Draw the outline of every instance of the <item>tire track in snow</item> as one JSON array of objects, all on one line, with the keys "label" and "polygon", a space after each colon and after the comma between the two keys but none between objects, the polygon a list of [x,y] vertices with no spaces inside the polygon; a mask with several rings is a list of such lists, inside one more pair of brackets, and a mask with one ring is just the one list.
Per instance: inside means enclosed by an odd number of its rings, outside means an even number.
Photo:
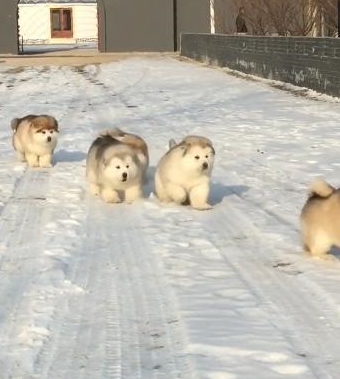
[{"label": "tire track in snow", "polygon": [[[238,198],[231,197],[226,207],[217,207],[210,212],[199,213],[184,207],[162,208],[157,210],[162,214],[162,224],[157,227],[157,215],[151,211],[144,215],[150,219],[150,223],[155,229],[149,237],[154,244],[161,246],[166,267],[180,298],[186,299],[191,292],[186,285],[186,278],[196,272],[195,290],[188,309],[182,305],[190,320],[190,309],[195,309],[195,317],[204,320],[207,335],[211,332],[212,341],[206,336],[207,345],[195,347],[195,336],[199,332],[190,321],[187,325],[191,349],[194,355],[199,353],[200,359],[194,363],[204,366],[203,362],[207,359],[206,365],[219,365],[212,358],[215,354],[213,347],[216,342],[221,352],[225,351],[231,362],[224,367],[225,374],[237,375],[237,365],[244,367],[251,366],[250,378],[259,363],[263,366],[258,371],[263,378],[275,378],[285,374],[298,379],[303,374],[305,378],[336,379],[340,369],[338,360],[339,350],[337,342],[340,337],[340,324],[335,316],[338,312],[337,302],[306,275],[300,273],[293,267],[282,267],[274,264],[280,256],[281,243],[269,238],[250,221],[248,215],[255,213],[257,217],[263,217],[263,213],[258,213],[257,209],[249,209],[251,205]],[[238,308],[242,311],[242,302],[245,309],[249,309],[245,319],[244,330],[240,331],[245,338],[249,332],[253,337],[242,343],[242,354],[248,358],[248,362],[236,362],[241,353],[234,346],[237,330],[226,336],[225,345],[221,336],[224,330],[232,329],[233,324],[242,326],[242,313],[238,317],[230,316],[230,312]],[[259,350],[266,345],[266,338],[263,334],[266,328],[280,344],[286,345],[287,353],[282,354],[282,346],[277,353],[271,349],[267,352]],[[256,324],[252,326],[252,313],[257,314],[264,324],[258,332]],[[219,314],[212,319],[206,311],[210,306],[221,307]],[[264,339],[261,343],[256,344],[256,333]],[[215,279],[210,289],[208,283],[210,277]],[[150,209],[155,210],[158,205],[149,203]],[[204,240],[200,239],[201,230],[204,230]],[[249,297],[253,299],[253,305],[249,305]],[[248,377],[246,371],[242,371],[244,377]],[[198,295],[199,287],[203,292]],[[236,323],[235,317],[240,318]],[[200,342],[204,341],[201,335]]]},{"label": "tire track in snow", "polygon": [[[0,320],[0,327],[7,331],[1,334],[1,343],[2,347],[11,346],[13,351],[9,359],[0,362],[1,378],[16,376],[28,375],[35,370],[28,358],[26,363],[25,356],[30,355],[36,356],[48,340],[48,330],[43,327],[39,329],[33,324],[36,322],[44,324],[48,323],[60,299],[66,294],[66,298],[73,291],[72,286],[62,281],[56,281],[56,286],[48,284],[46,291],[40,290],[38,285],[45,274],[39,270],[39,264],[51,266],[51,270],[62,276],[69,269],[67,259],[61,250],[61,257],[58,253],[51,253],[51,257],[47,257],[45,252],[53,240],[48,225],[54,223],[53,218],[57,218],[57,224],[61,230],[67,225],[72,225],[72,220],[65,220],[60,210],[48,201],[52,192],[59,187],[61,180],[63,186],[70,180],[68,171],[63,174],[62,167],[55,167],[51,169],[39,169],[23,168],[22,175],[17,178],[13,185],[12,192],[5,201],[0,218],[1,252],[1,266],[5,274],[0,278],[1,286],[0,300],[4,306],[4,311]],[[67,93],[68,100],[60,111],[58,121],[62,124],[64,118],[71,122],[88,106],[81,101],[83,95],[75,88]],[[65,195],[64,201],[70,201],[73,184],[69,186],[64,194],[62,190],[58,193],[58,202]],[[46,312],[35,310],[40,298],[46,298]],[[20,359],[18,355],[26,342],[29,346]],[[41,99],[41,92],[32,94],[32,101]],[[65,72],[60,71],[66,82],[68,82],[67,76]],[[39,321],[40,315],[45,316],[43,322]],[[72,234],[72,227],[65,235]],[[53,95],[49,100],[53,102]],[[55,259],[56,265],[52,263]],[[53,272],[50,279],[53,279]]]},{"label": "tire track in snow", "polygon": [[[330,309],[330,304],[325,304],[325,300],[330,295],[325,293],[319,288],[318,298],[315,291],[310,291],[311,286],[316,284],[310,282],[306,276],[300,277],[294,270],[283,272],[272,266],[274,258],[278,259],[278,254],[274,251],[279,248],[274,241],[268,239],[253,225],[248,216],[238,207],[228,204],[228,208],[215,210],[213,217],[209,218],[208,227],[211,233],[215,246],[220,249],[222,255],[227,264],[232,267],[245,282],[250,290],[261,301],[261,306],[265,308],[271,322],[292,344],[296,352],[305,358],[317,379],[336,379],[340,370],[340,364],[338,360],[339,350],[337,342],[340,338],[340,324],[334,316],[338,313],[338,309]],[[264,216],[260,213],[255,211],[259,217]],[[227,237],[229,247],[225,247]],[[247,203],[247,214],[250,207]],[[235,252],[230,254],[230,250]]]},{"label": "tire track in snow", "polygon": [[[60,332],[53,333],[46,350],[48,354],[42,354],[36,374],[41,378],[79,378],[142,379],[161,378],[168,379],[191,378],[186,361],[183,356],[182,345],[177,329],[178,315],[172,307],[166,285],[142,235],[143,231],[136,222],[134,211],[127,205],[110,206],[95,199],[90,199],[86,227],[86,232],[77,267],[70,280],[78,287],[83,288],[84,293],[71,299],[60,314],[57,323],[61,328]],[[110,229],[106,228],[109,222]]]},{"label": "tire track in snow", "polygon": [[[5,250],[3,256],[4,274],[0,276],[1,290],[1,300],[4,305],[7,319],[1,319],[0,325],[7,333],[0,333],[2,348],[7,347],[8,352],[1,364],[1,378],[23,377],[28,378],[34,372],[37,358],[50,339],[51,327],[54,323],[55,314],[62,305],[70,297],[78,294],[81,290],[68,279],[73,268],[73,252],[77,246],[81,214],[80,203],[74,200],[79,198],[79,182],[73,181],[65,190],[65,176],[56,170],[29,169],[15,192],[15,196],[6,205],[4,217],[0,219],[1,233],[8,237],[3,246]],[[57,233],[62,233],[63,240],[55,239]],[[70,180],[72,172],[66,180]],[[2,298],[8,299],[7,304]]]},{"label": "tire track in snow", "polygon": [[136,271],[136,275],[131,275],[131,283],[133,283],[135,301],[138,310],[145,308],[146,316],[143,321],[147,325],[141,325],[139,332],[143,336],[142,341],[144,346],[149,346],[148,348],[151,352],[151,364],[149,354],[142,361],[142,366],[146,372],[140,377],[145,378],[150,377],[149,370],[154,370],[152,377],[159,378],[192,378],[192,372],[190,363],[184,351],[184,339],[181,333],[180,326],[179,314],[175,306],[176,302],[174,295],[170,289],[166,277],[165,272],[160,261],[155,253],[151,251],[151,247],[144,235],[148,232],[148,227],[143,225],[146,216],[140,207],[133,214],[126,212],[126,224],[131,227],[131,232],[126,234],[126,239],[129,243],[125,251],[129,261],[127,267],[131,272],[131,267],[139,267]]},{"label": "tire track in snow", "polygon": [[[34,225],[36,230],[40,230],[44,224],[43,220],[45,196],[48,186],[48,182],[46,178],[48,175],[47,171],[43,172],[28,169],[24,176],[16,186],[12,196],[5,206],[2,213],[0,220],[1,258],[0,265],[0,271],[4,273],[0,277],[0,301],[2,305],[3,312],[1,316],[0,330],[1,342],[2,346],[10,345],[11,339],[15,339],[17,326],[15,321],[20,317],[21,313],[20,309],[22,299],[35,271],[36,261],[31,249],[25,246],[29,241],[32,241],[32,225]],[[5,379],[16,362],[10,360],[0,362],[0,371]],[[41,249],[44,242],[38,237],[31,248],[37,250]]]}]

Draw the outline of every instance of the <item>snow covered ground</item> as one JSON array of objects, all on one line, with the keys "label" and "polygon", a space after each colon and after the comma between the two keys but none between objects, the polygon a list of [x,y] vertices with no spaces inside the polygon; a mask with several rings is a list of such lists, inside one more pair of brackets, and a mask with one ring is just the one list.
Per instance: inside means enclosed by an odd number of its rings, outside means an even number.
[{"label": "snow covered ground", "polygon": [[[338,379],[340,374],[340,263],[337,258],[321,262],[304,255],[300,246],[298,216],[306,195],[306,188],[314,176],[321,176],[339,186],[340,103],[298,97],[265,84],[234,77],[223,71],[169,57],[133,58],[108,64],[79,67],[52,67],[0,68],[0,77],[0,379],[119,379],[312,379]],[[88,147],[98,132],[111,126],[120,126],[145,138],[150,148],[151,164],[145,200],[133,205],[108,205],[88,195],[84,178],[85,158]],[[152,194],[152,175],[157,161],[165,151],[169,138],[179,139],[188,133],[205,135],[213,140],[217,152],[211,191],[213,210],[202,212],[183,207],[160,205]],[[61,134],[55,157],[56,165],[51,169],[29,169],[15,160],[11,144],[10,118],[29,113],[51,113],[60,121]]]}]

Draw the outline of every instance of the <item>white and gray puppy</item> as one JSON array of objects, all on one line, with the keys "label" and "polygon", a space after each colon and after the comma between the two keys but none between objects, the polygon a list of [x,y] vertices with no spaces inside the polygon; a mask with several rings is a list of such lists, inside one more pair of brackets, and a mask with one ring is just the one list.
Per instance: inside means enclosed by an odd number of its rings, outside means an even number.
[{"label": "white and gray puppy", "polygon": [[147,170],[149,163],[149,158],[148,147],[145,141],[139,136],[135,134],[125,132],[119,128],[115,128],[110,131],[110,135],[116,139],[124,143],[132,148],[135,152],[141,164],[143,172],[143,181],[147,180],[146,179]]},{"label": "white and gray puppy", "polygon": [[88,152],[86,166],[86,174],[89,184],[91,192],[96,195],[100,195],[103,200],[110,203],[117,203],[123,201],[131,203],[142,197],[142,187],[144,167],[139,159],[136,151],[129,145],[115,138],[116,130],[112,130],[112,135],[110,131],[102,133],[92,144]]},{"label": "white and gray puppy", "polygon": [[210,179],[213,167],[215,152],[211,141],[205,137],[197,136],[187,136],[178,145],[173,139],[169,143],[170,149],[161,159],[157,166],[155,174],[155,192],[160,201],[165,202],[174,202],[178,204],[184,204],[188,202],[194,209],[205,210],[213,208],[208,203],[208,199],[210,188]]},{"label": "white and gray puppy", "polygon": [[35,167],[48,167],[52,166],[53,153],[57,144],[59,130],[58,129],[58,123],[54,117],[47,115],[28,115],[21,118],[14,118],[11,122],[11,127],[13,131],[12,143],[19,160],[27,162],[28,166]]},{"label": "white and gray puppy", "polygon": [[333,187],[324,181],[318,180],[312,184],[309,192],[308,198],[301,212],[300,218],[301,224],[302,238],[305,250],[313,256],[324,257],[328,253],[332,246],[340,247],[340,190]]}]

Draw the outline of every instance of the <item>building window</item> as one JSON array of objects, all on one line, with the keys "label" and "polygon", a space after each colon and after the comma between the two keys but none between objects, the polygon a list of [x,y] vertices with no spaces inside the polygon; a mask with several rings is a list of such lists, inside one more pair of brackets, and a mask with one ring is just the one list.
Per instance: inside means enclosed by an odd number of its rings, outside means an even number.
[{"label": "building window", "polygon": [[61,8],[57,9],[51,9],[51,34],[52,38],[70,38],[73,36],[72,25],[72,9]]}]

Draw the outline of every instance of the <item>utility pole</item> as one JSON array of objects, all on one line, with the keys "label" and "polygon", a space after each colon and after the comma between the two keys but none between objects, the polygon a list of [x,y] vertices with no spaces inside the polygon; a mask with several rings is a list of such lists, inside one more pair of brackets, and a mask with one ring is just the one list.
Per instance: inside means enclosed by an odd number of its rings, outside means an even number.
[{"label": "utility pole", "polygon": [[[173,0],[173,29],[174,47],[174,51],[177,51],[179,47],[178,44],[177,39],[178,41],[178,32],[177,15],[177,0]],[[340,3],[340,0],[339,1]]]},{"label": "utility pole", "polygon": [[337,31],[337,35],[340,39],[340,0],[338,0],[338,14],[337,12],[338,16]]}]

